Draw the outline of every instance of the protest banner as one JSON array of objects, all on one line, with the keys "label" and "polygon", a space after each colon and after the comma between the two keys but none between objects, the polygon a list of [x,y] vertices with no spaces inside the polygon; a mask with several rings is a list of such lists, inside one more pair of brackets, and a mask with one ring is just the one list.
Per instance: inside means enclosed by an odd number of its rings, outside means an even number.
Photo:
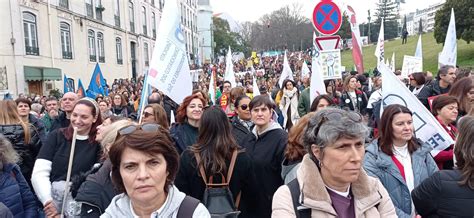
[{"label": "protest banner", "polygon": [[318,52],[320,53],[321,69],[323,77],[324,80],[333,79],[338,79],[342,78],[341,56],[340,50],[336,49],[334,50],[325,50]]},{"label": "protest banner", "polygon": [[413,56],[404,55],[403,63],[402,68],[402,74],[401,74],[403,78],[408,78],[408,74],[409,75],[416,72],[421,72],[423,71],[422,64],[422,58]]}]

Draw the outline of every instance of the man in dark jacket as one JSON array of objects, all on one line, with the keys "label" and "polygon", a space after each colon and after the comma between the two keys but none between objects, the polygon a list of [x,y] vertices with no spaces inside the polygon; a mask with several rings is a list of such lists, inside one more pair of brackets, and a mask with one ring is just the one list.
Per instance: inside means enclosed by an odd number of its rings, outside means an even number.
[{"label": "man in dark jacket", "polygon": [[443,66],[439,69],[438,74],[435,81],[434,82],[433,80],[431,84],[425,86],[420,92],[417,97],[429,110],[430,108],[428,98],[430,97],[448,93],[450,89],[456,78],[456,73],[455,75],[456,70],[454,66],[446,65],[444,66]]},{"label": "man in dark jacket", "polygon": [[63,95],[63,96],[61,100],[61,109],[62,111],[56,119],[54,120],[50,131],[52,131],[56,129],[68,127],[70,124],[70,116],[74,107],[75,103],[78,99],[78,95],[76,93],[72,92],[68,92]]}]

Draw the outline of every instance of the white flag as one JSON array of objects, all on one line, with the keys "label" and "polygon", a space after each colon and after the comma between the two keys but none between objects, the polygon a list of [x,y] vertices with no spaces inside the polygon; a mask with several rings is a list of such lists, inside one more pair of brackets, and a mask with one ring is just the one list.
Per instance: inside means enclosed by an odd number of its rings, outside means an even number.
[{"label": "white flag", "polygon": [[287,79],[294,80],[293,77],[293,73],[291,69],[286,55],[286,51],[285,50],[284,59],[283,68],[282,72],[280,76],[279,82],[279,86],[282,87],[283,83],[284,80]]},{"label": "white flag", "polygon": [[158,28],[155,46],[149,72],[148,83],[161,91],[172,99],[177,103],[180,104],[184,98],[192,93],[192,84],[188,59],[185,47],[185,39],[181,29],[181,22],[180,12],[176,1],[171,1],[163,8],[162,21]]},{"label": "white flag", "polygon": [[413,56],[418,57],[422,58],[422,40],[421,35],[420,35],[418,40],[416,49],[415,54],[415,55]]},{"label": "white flag", "polygon": [[[209,89],[208,92],[210,97],[213,104],[214,106],[216,103],[216,92],[214,84],[215,86],[215,75],[214,71],[211,71],[211,77],[209,85]],[[212,66],[211,64],[211,68],[212,70]]]},{"label": "white flag", "polygon": [[170,118],[170,124],[171,126],[174,122],[175,123],[174,111],[172,109],[171,111],[170,115],[171,113]]},{"label": "white flag", "polygon": [[457,56],[457,46],[456,35],[455,18],[454,11],[452,8],[451,12],[451,16],[447,32],[443,49],[439,57],[438,61],[441,66],[444,65],[449,65],[456,66]]},{"label": "white flag", "polygon": [[393,51],[392,55],[391,64],[390,64],[392,72],[395,72],[395,54]]},{"label": "white flag", "polygon": [[[432,114],[417,98],[390,70],[383,62],[378,69],[382,75],[382,94],[383,106],[385,107],[392,104],[399,104],[405,106],[411,110],[413,114],[413,121],[416,137],[429,144],[434,148],[431,153],[434,157],[441,151],[445,149],[455,142],[452,139]],[[380,115],[382,114],[382,106]]]},{"label": "white flag", "polygon": [[305,60],[303,63],[303,65],[301,71],[301,78],[305,78],[305,77],[310,75],[310,70],[307,65]]},{"label": "white flag", "polygon": [[253,91],[253,97],[255,97],[259,95],[260,95],[260,93],[256,78],[257,78],[255,71],[256,70],[252,67],[254,66],[251,67],[253,77],[253,81],[252,85]]},{"label": "white flag", "polygon": [[229,45],[229,49],[228,52],[226,56],[226,69],[224,77],[225,80],[230,81],[232,88],[236,87],[237,85],[235,77],[235,73],[233,68],[232,55],[231,49]]},{"label": "white flag", "polygon": [[314,99],[315,98],[319,95],[323,94],[327,94],[326,89],[324,82],[322,69],[320,61],[319,52],[318,48],[316,46],[315,49],[315,55],[313,55],[312,60],[312,70],[310,84],[310,105]]},{"label": "white flag", "polygon": [[380,26],[380,30],[378,38],[377,45],[375,51],[375,55],[377,58],[377,69],[379,65],[384,62],[384,24],[383,26],[384,21],[382,18]]}]

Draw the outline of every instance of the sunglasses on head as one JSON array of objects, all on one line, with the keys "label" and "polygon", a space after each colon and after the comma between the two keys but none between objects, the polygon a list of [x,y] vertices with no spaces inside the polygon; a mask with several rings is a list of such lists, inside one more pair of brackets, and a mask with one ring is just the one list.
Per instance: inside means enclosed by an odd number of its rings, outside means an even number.
[{"label": "sunglasses on head", "polygon": [[323,124],[328,121],[331,120],[335,121],[340,120],[345,117],[357,123],[362,121],[363,120],[362,116],[358,113],[350,111],[340,112],[342,111],[331,111],[329,112],[323,113],[320,117],[320,121],[319,121],[315,131],[316,135],[317,136],[322,125]]},{"label": "sunglasses on head", "polygon": [[142,130],[146,132],[157,132],[160,127],[160,125],[152,123],[145,123],[147,124],[137,125],[132,125],[126,126],[118,130],[118,135],[120,135],[122,136],[131,134],[137,130]]},{"label": "sunglasses on head", "polygon": [[247,110],[249,107],[250,106],[246,104],[242,104],[241,106],[240,104],[240,108],[243,110]]}]

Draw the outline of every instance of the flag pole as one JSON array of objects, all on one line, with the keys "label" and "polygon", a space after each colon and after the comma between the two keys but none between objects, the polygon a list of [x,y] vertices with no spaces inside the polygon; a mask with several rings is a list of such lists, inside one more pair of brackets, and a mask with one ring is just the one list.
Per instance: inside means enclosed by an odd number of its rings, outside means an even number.
[{"label": "flag pole", "polygon": [[75,148],[77,136],[77,127],[73,127],[73,136],[72,141],[71,148],[68,165],[67,174],[66,180],[64,193],[63,196],[62,206],[61,213],[61,217],[64,217],[64,213],[66,201],[69,192],[70,186],[70,179],[72,170],[72,166],[74,157]]}]

